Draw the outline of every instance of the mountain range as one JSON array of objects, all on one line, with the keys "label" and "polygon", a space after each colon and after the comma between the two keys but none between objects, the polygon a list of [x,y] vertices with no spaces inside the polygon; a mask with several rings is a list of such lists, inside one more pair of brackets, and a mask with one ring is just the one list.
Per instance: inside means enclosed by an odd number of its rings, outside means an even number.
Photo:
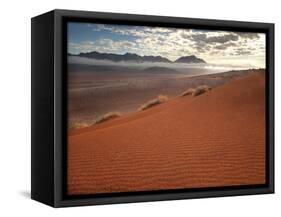
[{"label": "mountain range", "polygon": [[184,56],[179,58],[174,62],[179,63],[206,63],[206,61],[202,59],[195,56],[195,55],[192,55],[188,56]]},{"label": "mountain range", "polygon": [[174,63],[206,63],[206,61],[202,59],[195,56],[196,55],[185,56],[181,57],[174,61],[174,62],[164,57],[160,56],[151,56],[153,55],[146,56],[142,56],[132,53],[119,54],[107,53],[102,53],[95,51],[91,51],[93,52],[80,53],[76,55],[72,54],[67,55],[76,56],[90,58],[100,60],[109,60],[115,62],[125,61],[138,62],[153,62]]}]

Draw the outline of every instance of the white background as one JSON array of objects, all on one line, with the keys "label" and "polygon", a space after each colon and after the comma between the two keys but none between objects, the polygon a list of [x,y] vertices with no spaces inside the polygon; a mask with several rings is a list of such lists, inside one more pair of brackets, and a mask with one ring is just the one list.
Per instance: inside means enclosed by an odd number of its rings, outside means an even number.
[{"label": "white background", "polygon": [[32,1],[24,0],[11,0],[7,1],[3,0],[0,3],[1,8],[0,19],[0,126],[0,216],[65,216],[69,217],[74,216],[179,216],[236,216],[277,216],[281,214],[280,177],[279,171],[281,160],[279,144],[280,140],[280,113],[276,113],[276,193],[269,195],[245,196],[220,198],[142,203],[85,207],[54,209],[29,199],[30,195],[30,39],[30,18],[55,8],[97,11],[130,13],[154,15],[162,15],[188,17],[265,22],[276,22],[276,53],[276,111],[281,109],[280,95],[281,89],[278,85],[281,81],[280,72],[280,22],[280,5],[278,0],[249,1],[245,0],[235,0],[231,1],[221,0],[116,0],[47,0],[43,1],[37,0]]}]

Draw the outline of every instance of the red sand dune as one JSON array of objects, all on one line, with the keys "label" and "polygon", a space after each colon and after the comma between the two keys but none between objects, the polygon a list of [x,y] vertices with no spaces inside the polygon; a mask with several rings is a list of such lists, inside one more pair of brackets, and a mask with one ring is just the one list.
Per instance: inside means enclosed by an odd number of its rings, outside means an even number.
[{"label": "red sand dune", "polygon": [[179,97],[153,108],[87,128],[69,132],[68,157],[68,194],[88,194],[114,192],[143,191],[148,190],[189,188],[258,184],[265,184],[265,98],[264,91],[265,81],[263,72],[233,81],[197,97]]}]

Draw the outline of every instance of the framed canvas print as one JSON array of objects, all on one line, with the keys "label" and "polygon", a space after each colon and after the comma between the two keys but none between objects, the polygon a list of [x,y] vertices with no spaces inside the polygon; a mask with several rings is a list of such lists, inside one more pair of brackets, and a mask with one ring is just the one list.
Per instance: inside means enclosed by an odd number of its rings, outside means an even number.
[{"label": "framed canvas print", "polygon": [[243,22],[152,16],[59,10],[55,10],[32,19],[32,199],[56,207],[164,200],[257,194],[274,193],[274,25],[266,23]]}]

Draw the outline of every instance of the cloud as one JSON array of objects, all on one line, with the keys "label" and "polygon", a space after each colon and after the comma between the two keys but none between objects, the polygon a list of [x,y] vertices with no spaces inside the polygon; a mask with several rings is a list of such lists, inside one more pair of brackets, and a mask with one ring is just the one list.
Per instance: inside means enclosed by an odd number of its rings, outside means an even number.
[{"label": "cloud", "polygon": [[70,53],[77,54],[83,52],[87,52],[96,51],[108,53],[120,53],[120,50],[129,50],[126,52],[136,52],[137,54],[137,50],[133,48],[136,47],[136,43],[129,41],[114,41],[110,39],[100,39],[102,40],[92,41],[86,41],[79,43],[69,43],[68,46],[68,52]]},{"label": "cloud", "polygon": [[261,36],[257,33],[253,33],[239,32],[235,32],[235,34],[244,39],[259,39],[260,37]]},{"label": "cloud", "polygon": [[181,56],[191,55],[195,55],[208,61],[215,61],[224,59],[226,57],[230,58],[235,57],[251,56],[252,58],[265,56],[265,34],[257,33],[238,32],[201,30],[157,27],[141,26],[113,25],[103,24],[89,24],[89,28],[92,33],[90,34],[103,34],[103,36],[92,40],[82,41],[70,41],[68,45],[68,52],[75,53],[95,51],[110,53],[116,53],[123,54],[127,52],[136,53],[140,55],[160,55],[169,59],[174,60]]},{"label": "cloud", "polygon": [[236,50],[235,48],[235,53],[233,54],[241,56],[250,55],[252,54],[252,50],[250,49],[237,48]]},{"label": "cloud", "polygon": [[191,38],[197,42],[199,41],[206,43],[224,43],[232,41],[236,41],[240,38],[235,34],[227,34],[215,36],[209,36],[205,33],[203,34],[196,34],[191,36]]},{"label": "cloud", "polygon": [[227,42],[229,43],[220,44],[213,47],[213,49],[221,50],[225,50],[231,47],[233,47],[237,46],[237,44],[232,42]]}]

